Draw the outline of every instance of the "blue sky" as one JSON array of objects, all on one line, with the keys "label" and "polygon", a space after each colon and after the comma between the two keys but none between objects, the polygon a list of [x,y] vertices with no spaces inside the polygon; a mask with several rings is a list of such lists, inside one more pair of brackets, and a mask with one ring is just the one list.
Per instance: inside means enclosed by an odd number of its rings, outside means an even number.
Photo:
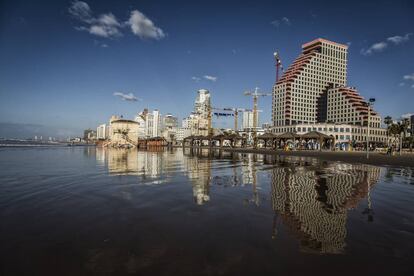
[{"label": "blue sky", "polygon": [[[414,1],[347,1],[342,5],[335,5],[327,1],[172,1],[152,1],[1,1],[0,9],[0,122],[37,124],[53,128],[64,129],[73,134],[107,121],[112,114],[122,114],[129,117],[146,107],[183,118],[191,112],[197,89],[204,88],[211,90],[213,106],[252,107],[251,99],[243,95],[243,91],[258,87],[264,92],[271,91],[275,73],[272,52],[279,50],[283,63],[286,68],[300,52],[302,44],[318,37],[349,44],[348,85],[357,87],[364,97],[377,97],[376,108],[381,114],[395,117],[414,112]],[[271,97],[259,99],[262,123],[271,119]],[[113,93],[125,94],[129,98],[137,97],[138,101],[126,101]],[[231,121],[217,120],[216,126],[232,126]]]}]

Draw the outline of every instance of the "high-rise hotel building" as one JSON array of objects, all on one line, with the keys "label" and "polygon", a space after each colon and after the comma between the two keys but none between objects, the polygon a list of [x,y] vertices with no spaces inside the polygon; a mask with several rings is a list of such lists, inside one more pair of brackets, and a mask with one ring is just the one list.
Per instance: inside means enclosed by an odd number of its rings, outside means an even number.
[{"label": "high-rise hotel building", "polygon": [[[290,131],[304,133],[310,131],[319,131],[330,135],[334,135],[337,140],[345,142],[356,141],[364,141],[366,134],[366,128],[368,120],[368,113],[370,113],[369,120],[371,129],[370,134],[372,141],[379,142],[385,142],[386,136],[385,130],[380,128],[381,118],[366,102],[354,87],[347,87],[347,52],[348,46],[319,38],[302,45],[302,54],[294,61],[275,85],[273,89],[273,106],[272,110],[273,132],[278,133]],[[347,129],[349,133],[340,133],[341,129]],[[335,127],[335,125],[342,125],[342,127]]]}]

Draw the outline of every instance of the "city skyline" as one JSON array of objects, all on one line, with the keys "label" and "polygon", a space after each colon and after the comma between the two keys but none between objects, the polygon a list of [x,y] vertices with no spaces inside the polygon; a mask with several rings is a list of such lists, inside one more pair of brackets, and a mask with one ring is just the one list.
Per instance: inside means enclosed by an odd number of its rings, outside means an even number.
[{"label": "city skyline", "polygon": [[[301,3],[302,8],[297,10],[294,4],[284,3],[274,4],[266,2],[252,6],[248,3],[208,3],[177,4],[145,1],[132,4],[126,0],[114,5],[109,2],[87,1],[71,1],[31,3],[10,2],[1,3],[0,44],[0,86],[0,123],[41,125],[52,128],[62,128],[63,133],[67,134],[98,126],[115,113],[131,119],[144,108],[157,109],[163,114],[171,113],[183,120],[191,111],[197,91],[202,88],[210,90],[212,105],[222,107],[232,106],[252,108],[251,98],[243,96],[243,92],[258,87],[265,92],[271,92],[275,79],[273,52],[277,50],[286,69],[300,52],[302,44],[320,37],[348,45],[348,86],[356,86],[364,98],[377,97],[375,108],[382,116],[390,115],[395,118],[407,113],[413,113],[412,104],[414,97],[414,69],[409,61],[414,59],[413,14],[414,5],[408,1],[372,3],[349,2],[348,6],[328,7],[322,2]],[[271,97],[259,100],[262,122],[271,122]],[[223,121],[223,127],[232,127],[232,120]]]}]

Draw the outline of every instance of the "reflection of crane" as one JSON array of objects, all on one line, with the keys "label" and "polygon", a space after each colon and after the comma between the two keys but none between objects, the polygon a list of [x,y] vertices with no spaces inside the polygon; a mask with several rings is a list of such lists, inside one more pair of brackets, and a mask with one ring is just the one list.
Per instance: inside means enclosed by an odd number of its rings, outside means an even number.
[{"label": "reflection of crane", "polygon": [[272,93],[258,93],[258,87],[256,87],[254,92],[250,91],[248,91],[244,92],[244,95],[253,97],[253,138],[257,137],[256,136],[257,126],[257,115],[258,111],[257,106],[258,97],[272,96]]}]

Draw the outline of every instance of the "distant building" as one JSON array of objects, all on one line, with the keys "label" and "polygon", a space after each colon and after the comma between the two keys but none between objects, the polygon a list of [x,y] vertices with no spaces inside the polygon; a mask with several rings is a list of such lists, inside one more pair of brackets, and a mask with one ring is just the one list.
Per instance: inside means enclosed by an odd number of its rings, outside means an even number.
[{"label": "distant building", "polygon": [[106,124],[102,124],[97,127],[97,132],[96,130],[97,135],[97,139],[99,140],[103,140],[108,138],[108,130],[109,130]]},{"label": "distant building", "polygon": [[266,131],[270,131],[271,127],[271,123],[265,122],[267,123],[263,123],[262,125],[262,129],[264,129]]},{"label": "distant building", "polygon": [[152,137],[160,137],[161,135],[161,127],[162,129],[161,120],[161,115],[159,111],[158,110],[154,110],[152,113],[148,113],[147,115],[146,124],[146,136],[151,138]]},{"label": "distant building", "polygon": [[138,137],[141,139],[157,137],[161,137],[162,126],[161,115],[159,111],[157,109],[151,112],[148,111],[148,109],[145,109],[137,115],[134,120],[135,121],[139,124],[138,133]]},{"label": "distant building", "polygon": [[179,127],[181,128],[177,128],[176,137],[176,141],[178,142],[182,142],[184,138],[189,137],[187,136],[191,136],[191,129],[189,128],[183,127]]},{"label": "distant building", "polygon": [[188,117],[183,119],[182,126],[184,128],[189,128],[191,131],[191,135],[201,135],[205,136],[208,135],[208,130],[209,114],[211,105],[211,101],[210,92],[205,89],[201,89],[196,92],[198,93],[194,105],[194,110]]},{"label": "distant building", "polygon": [[210,99],[210,93],[208,90],[204,89],[200,89],[196,98],[194,106],[194,114],[198,115],[200,118],[207,119],[209,110],[211,104]]},{"label": "distant building", "polygon": [[88,130],[84,130],[84,134],[83,138],[85,141],[92,140],[96,139],[96,133],[95,131],[91,129],[86,129]]},{"label": "distant building", "polygon": [[178,127],[178,118],[173,116],[172,114],[168,114],[163,117],[163,128],[166,129],[173,129]]},{"label": "distant building", "polygon": [[134,120],[135,121],[139,123],[138,131],[138,135],[139,139],[145,139],[147,131],[146,130],[146,121],[147,119],[148,109],[145,108],[144,110],[138,113]]},{"label": "distant building", "polygon": [[168,114],[163,117],[161,136],[168,142],[172,142],[173,144],[176,142],[177,136],[178,122],[178,118],[173,116],[172,114]]},{"label": "distant building", "polygon": [[[244,131],[252,130],[254,126],[254,112],[252,111],[244,111],[243,114],[242,126]],[[259,114],[257,111],[256,122],[256,128],[260,127],[259,126]]]}]

